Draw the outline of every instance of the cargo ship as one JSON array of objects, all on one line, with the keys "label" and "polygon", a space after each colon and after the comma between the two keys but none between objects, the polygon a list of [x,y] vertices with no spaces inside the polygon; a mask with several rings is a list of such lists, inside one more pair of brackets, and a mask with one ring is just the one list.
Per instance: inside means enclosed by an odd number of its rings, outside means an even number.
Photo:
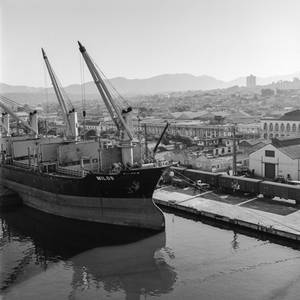
[{"label": "cargo ship", "polygon": [[[44,50],[42,50],[44,59],[65,120],[66,128],[66,135],[62,138],[52,138],[38,135],[37,119],[36,114],[32,112],[29,122],[18,120],[33,134],[20,137],[11,137],[8,132],[1,142],[1,156],[0,173],[1,185],[18,193],[25,205],[47,213],[63,217],[84,221],[117,225],[141,228],[159,231],[164,230],[165,223],[163,213],[153,202],[152,195],[157,184],[164,170],[168,167],[168,163],[153,160],[145,162],[142,157],[141,142],[134,138],[132,126],[130,107],[120,107],[114,100],[95,65],[83,46],[79,42],[79,48],[107,109],[117,129],[118,136],[107,146],[107,141],[100,139],[93,141],[79,140],[78,133],[77,112],[72,108],[68,107],[60,86]],[[18,117],[0,99],[0,105],[5,112],[14,117]],[[9,123],[5,114],[2,126],[7,129]]]}]

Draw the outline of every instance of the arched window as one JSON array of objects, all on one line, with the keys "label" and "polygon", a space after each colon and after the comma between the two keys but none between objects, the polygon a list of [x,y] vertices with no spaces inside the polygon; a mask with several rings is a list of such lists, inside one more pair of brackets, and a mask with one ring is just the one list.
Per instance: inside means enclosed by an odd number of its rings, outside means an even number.
[{"label": "arched window", "polygon": [[273,138],[273,134],[271,133],[269,136],[270,140],[271,139]]},{"label": "arched window", "polygon": [[284,132],[285,131],[285,127],[283,123],[281,123],[280,128],[281,132]]},{"label": "arched window", "polygon": [[263,129],[266,130],[267,130],[267,123],[264,123]]},{"label": "arched window", "polygon": [[289,132],[291,128],[290,127],[290,123],[287,123],[286,127],[286,131]]},{"label": "arched window", "polygon": [[277,122],[275,125],[275,131],[279,131],[279,126]]},{"label": "arched window", "polygon": [[296,128],[297,130],[295,122],[292,126],[292,131],[295,132],[296,132]]},{"label": "arched window", "polygon": [[275,137],[278,138],[279,136],[278,132],[276,135],[275,133]]},{"label": "arched window", "polygon": [[273,131],[273,123],[270,123],[269,126],[269,131]]},{"label": "arched window", "polygon": [[263,137],[265,138],[263,139],[267,139],[268,135],[266,132]]}]

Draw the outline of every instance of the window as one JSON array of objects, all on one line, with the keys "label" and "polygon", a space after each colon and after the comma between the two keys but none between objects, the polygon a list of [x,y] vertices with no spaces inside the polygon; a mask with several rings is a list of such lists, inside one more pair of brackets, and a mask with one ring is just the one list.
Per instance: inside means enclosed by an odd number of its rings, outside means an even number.
[{"label": "window", "polygon": [[272,131],[273,131],[273,123],[270,123],[269,126],[269,130]]},{"label": "window", "polygon": [[277,122],[275,125],[275,131],[279,131],[279,126]]},{"label": "window", "polygon": [[265,156],[268,157],[275,157],[275,151],[269,150],[265,150]]},{"label": "window", "polygon": [[267,130],[267,123],[264,123],[264,128],[262,129]]}]

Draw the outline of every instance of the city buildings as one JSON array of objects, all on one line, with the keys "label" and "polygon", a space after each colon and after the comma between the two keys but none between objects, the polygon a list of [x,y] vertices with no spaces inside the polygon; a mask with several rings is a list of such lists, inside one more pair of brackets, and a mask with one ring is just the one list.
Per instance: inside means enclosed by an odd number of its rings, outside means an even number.
[{"label": "city buildings", "polygon": [[[193,120],[189,121],[172,121],[167,131],[170,135],[176,135],[176,134],[193,138],[195,137],[214,140],[219,138],[230,137],[232,136],[232,125],[212,125],[202,122],[198,120]],[[136,132],[138,130],[138,126],[143,127],[146,125],[147,133],[152,135],[159,136],[163,130],[166,124],[166,122],[160,119],[153,119],[149,118],[142,121],[138,125],[135,121],[134,128]]]}]

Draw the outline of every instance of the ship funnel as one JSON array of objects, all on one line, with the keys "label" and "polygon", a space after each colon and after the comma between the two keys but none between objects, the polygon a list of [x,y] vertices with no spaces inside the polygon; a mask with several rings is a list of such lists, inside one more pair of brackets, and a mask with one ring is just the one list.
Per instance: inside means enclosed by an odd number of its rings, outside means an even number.
[{"label": "ship funnel", "polygon": [[69,114],[70,124],[71,128],[70,126],[70,131],[72,131],[68,134],[70,134],[70,136],[74,137],[75,140],[78,140],[78,119],[77,112],[74,110],[72,110]]},{"label": "ship funnel", "polygon": [[29,115],[29,121],[30,125],[32,128],[36,133],[37,136],[38,134],[38,119],[37,112],[36,110],[32,112]]},{"label": "ship funnel", "polygon": [[2,125],[6,134],[6,136],[10,136],[10,130],[9,115],[9,114],[5,112],[3,113],[2,114]]}]

